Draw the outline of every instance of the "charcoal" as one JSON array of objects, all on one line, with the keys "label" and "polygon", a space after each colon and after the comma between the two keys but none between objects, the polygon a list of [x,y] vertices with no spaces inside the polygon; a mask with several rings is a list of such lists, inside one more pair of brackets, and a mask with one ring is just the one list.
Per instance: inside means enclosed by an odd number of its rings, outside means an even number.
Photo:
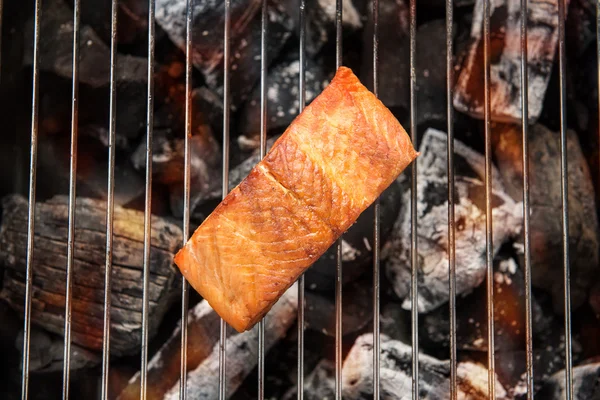
[{"label": "charcoal", "polygon": [[[335,392],[335,365],[332,361],[325,359],[318,364],[312,372],[305,377],[304,382],[304,399],[309,400],[318,400],[334,398]],[[283,398],[283,400],[292,400],[297,398],[297,387],[294,387],[288,391]]]},{"label": "charcoal", "polygon": [[[63,132],[64,134],[40,137],[38,147],[38,167],[37,171],[38,183],[37,189],[39,198],[44,199],[59,194],[66,195],[69,191],[69,170],[70,136]],[[96,126],[85,126],[86,132],[91,132],[90,136],[80,136],[78,146],[77,191],[78,196],[107,200],[108,158],[108,151],[101,142],[90,138],[95,132],[100,135],[104,134],[103,128]],[[116,157],[114,179],[115,177],[114,200],[116,205],[124,205],[143,194],[145,187],[143,177],[139,175],[125,157]]]},{"label": "charcoal", "polygon": [[[30,334],[30,362],[29,366],[31,372],[55,372],[63,370],[64,356],[64,338],[61,336],[53,335],[41,329],[34,326]],[[89,368],[98,365],[101,360],[101,356],[97,353],[73,344],[71,346],[70,367],[72,371],[85,368]],[[22,351],[23,345],[23,332],[20,332],[15,343],[15,347]]]},{"label": "charcoal", "polygon": [[[500,0],[493,3],[490,12],[490,28],[491,32],[490,57],[491,120],[501,122],[520,122],[521,113],[520,38],[520,0]],[[531,123],[535,122],[540,116],[553,65],[558,38],[558,1],[531,0],[528,4],[528,55],[527,66],[528,73],[529,119]],[[483,0],[476,1],[471,34],[471,44],[457,80],[453,102],[457,110],[479,119],[483,119],[484,89],[483,39]]]},{"label": "charcoal", "polygon": [[[417,160],[417,175],[418,267],[419,280],[418,301],[418,311],[422,313],[430,311],[448,301],[448,252],[447,222],[448,214],[447,189],[447,136],[442,132],[430,128],[424,136],[419,149],[421,155]],[[466,293],[480,285],[485,277],[486,265],[484,160],[482,156],[455,139],[455,177],[456,267],[456,291],[458,295]],[[387,259],[386,272],[397,296],[404,300],[403,307],[410,310],[411,302],[409,297],[411,265],[410,251],[411,245],[410,190],[408,174],[402,174],[397,180],[403,189],[402,206],[390,237],[384,246],[382,256]],[[493,249],[495,255],[503,243],[520,232],[522,221],[522,205],[514,201],[506,194],[498,171],[493,167],[492,176]]]},{"label": "charcoal", "polygon": [[[49,71],[68,79],[72,79],[73,29],[73,13],[63,0],[49,0],[43,2],[42,16],[40,28],[39,63],[41,71]],[[110,49],[88,25],[82,25],[80,32],[80,50],[79,78],[80,82],[96,88],[108,85],[110,81]],[[145,86],[147,81],[147,59],[126,55],[119,55],[116,62],[115,73],[117,84],[121,82],[137,82]],[[24,65],[31,66],[33,61],[33,20],[29,19],[24,30],[26,47],[24,51]]]},{"label": "charcoal", "polygon": [[218,133],[222,132],[223,124],[223,103],[221,98],[207,87],[202,86],[193,90],[192,95],[193,103],[193,107],[199,109],[203,113],[205,120],[212,128],[214,133]]},{"label": "charcoal", "polygon": [[[258,342],[258,328],[240,334],[233,334],[228,336],[226,345],[227,353],[227,372],[228,376],[226,390],[229,397],[240,387],[245,377],[257,366]],[[297,317],[298,295],[297,284],[293,284],[284,294],[265,317],[265,352],[269,351],[277,341],[281,339],[295,322]],[[188,399],[193,400],[206,400],[218,398],[219,382],[215,377],[219,374],[219,347],[217,343],[208,357],[196,368],[188,373]],[[179,381],[164,395],[165,399],[179,399]]]},{"label": "charcoal", "polygon": [[[323,47],[335,38],[335,14],[336,12],[335,3],[327,0],[308,0],[305,5],[306,31],[306,39],[305,46],[306,52],[309,56],[313,57],[323,49]],[[360,12],[360,6],[363,0],[346,0],[342,2],[342,7],[343,28],[345,32],[362,28],[362,24]],[[282,2],[286,12],[292,19],[294,32],[298,35],[300,30],[299,17],[299,8],[300,4],[299,0],[284,0]]]},{"label": "charcoal", "polygon": [[600,315],[600,282],[598,282],[592,289],[591,291],[590,298],[589,302],[595,312],[599,315]]},{"label": "charcoal", "polygon": [[[344,286],[343,289],[342,312],[342,328],[344,335],[352,334],[365,327],[372,318],[372,293],[368,286],[363,281],[357,281]],[[334,317],[335,313],[335,301],[333,292],[327,293],[319,293],[310,291],[306,291],[305,325],[307,329],[311,329],[322,333],[328,336],[335,337],[335,330],[336,326]]]},{"label": "charcoal", "polygon": [[[232,108],[237,109],[250,93],[260,77],[261,27],[260,11],[262,2],[258,0],[233,0],[231,6],[231,66],[230,81]],[[193,45],[193,63],[202,72],[209,87],[219,95],[223,97],[223,72],[224,2],[212,1],[196,1],[192,35]],[[166,32],[175,45],[184,50],[186,34],[186,12],[187,0],[158,0],[156,4],[156,21]],[[268,9],[269,17],[269,34],[267,40],[267,60],[274,60],[289,36],[292,28],[291,20],[287,16],[278,2],[270,0]]]},{"label": "charcoal", "polygon": [[[409,104],[409,10],[404,0],[381,0],[379,4],[379,19],[378,24],[380,32],[387,32],[379,37],[379,65],[378,74],[379,98],[388,108],[401,107],[408,108]],[[360,75],[361,81],[368,87],[372,87],[373,75],[373,53],[373,29],[372,4],[368,5],[368,20],[363,33],[363,46],[362,65]],[[428,40],[435,40],[433,37]]]},{"label": "charcoal", "polygon": [[568,17],[566,21],[566,36],[565,40],[569,43],[568,51],[572,57],[580,57],[587,48],[595,42],[596,38],[596,4],[588,0],[571,0],[569,6],[568,13]]},{"label": "charcoal", "polygon": [[[188,311],[188,344],[187,361],[188,371],[193,370],[211,355],[214,345],[218,343],[219,337],[219,316],[210,306],[207,301],[203,300]],[[148,366],[148,381],[147,392],[150,398],[162,398],[168,390],[175,385],[180,377],[180,371],[178,367],[180,363],[181,325],[181,320],[172,334],[151,359]],[[119,396],[118,400],[140,399],[140,375],[138,371],[130,380]],[[233,330],[229,327],[228,334],[234,334]]]},{"label": "charcoal", "polygon": [[[75,235],[75,248],[73,265],[72,318],[72,343],[89,350],[100,352],[103,344],[104,278],[106,235],[106,202],[79,197],[76,204]],[[118,356],[137,352],[141,343],[142,321],[144,213],[114,206],[114,233],[112,277],[111,354]],[[57,196],[45,202],[37,201],[33,262],[32,324],[62,336],[64,327],[65,281],[67,248],[68,196]],[[181,279],[172,266],[174,254],[181,244],[182,232],[178,226],[158,217],[153,216],[149,271],[149,312],[151,316],[147,334],[153,337],[165,313],[180,291]],[[2,224],[0,228],[0,260],[6,267],[3,286],[0,296],[23,316],[24,308],[28,202],[23,196],[13,195],[4,198]]]},{"label": "charcoal", "polygon": [[381,333],[387,336],[391,339],[398,340],[407,343],[411,341],[410,324],[410,315],[402,307],[401,303],[393,301],[387,301],[382,305],[382,309],[380,317],[380,329]]},{"label": "charcoal", "polygon": [[[600,399],[600,386],[598,383],[600,380],[600,363],[592,363],[573,368],[573,394],[575,399],[597,400]],[[566,371],[564,370],[553,375],[548,382],[539,393],[537,397],[550,400],[557,400],[566,398],[567,394],[565,375]]]},{"label": "charcoal", "polygon": [[[529,131],[529,141],[531,217],[531,244],[532,284],[551,293],[553,297],[555,310],[560,313],[564,308],[564,290],[562,242],[562,225],[561,218],[557,218],[562,208],[560,174],[560,150],[559,135],[540,124],[535,124]],[[598,226],[593,184],[590,177],[590,173],[576,134],[570,129],[567,133],[567,148],[569,181],[569,239],[571,278],[571,302],[574,310],[587,301],[589,292],[598,275]],[[504,125],[494,129],[494,152],[499,168],[506,184],[507,192],[516,200],[522,199],[522,138],[520,127]]]},{"label": "charcoal", "polygon": [[[270,69],[267,78],[267,129],[284,131],[299,113],[299,57],[297,49],[287,55],[285,59]],[[259,146],[259,138],[261,126],[261,90],[259,84],[253,92],[249,100],[245,105],[241,112],[238,132],[255,140],[255,148]],[[321,93],[331,78],[332,74],[326,75],[322,64],[308,57],[305,67],[306,100],[309,104],[317,95]]]},{"label": "charcoal", "polygon": [[[494,265],[494,297],[495,345],[496,351],[516,350],[524,347],[525,333],[525,293],[524,276],[514,259],[508,257],[503,259],[496,258]],[[487,351],[488,347],[487,338],[487,290],[483,284],[467,296],[458,300],[456,337],[458,349],[472,351]],[[448,347],[450,339],[449,334],[449,312],[448,307],[439,307],[424,316],[423,321],[419,328],[421,336],[425,340],[432,342],[434,346]],[[539,307],[534,298],[533,302],[536,320],[534,326],[537,332],[547,328],[540,314]]]},{"label": "charcoal", "polygon": [[[381,340],[381,361],[380,384],[381,398],[386,400],[405,399],[412,395],[405,389],[411,387],[412,377],[412,350],[410,346],[382,335]],[[362,399],[373,395],[372,370],[373,351],[372,340],[372,333],[359,336],[343,364],[342,378],[344,383],[343,392],[344,399]],[[435,400],[447,400],[450,387],[450,365],[448,361],[442,361],[424,354],[419,354],[419,391],[422,399]],[[487,398],[487,370],[480,365],[470,362],[462,362],[457,365],[459,398],[473,400]],[[500,382],[496,379],[496,398],[508,400],[507,394]]]}]

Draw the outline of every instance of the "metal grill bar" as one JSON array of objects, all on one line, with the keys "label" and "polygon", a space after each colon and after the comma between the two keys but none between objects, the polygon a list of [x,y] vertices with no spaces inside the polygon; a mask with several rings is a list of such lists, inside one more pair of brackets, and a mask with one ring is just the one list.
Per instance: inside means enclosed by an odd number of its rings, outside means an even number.
[{"label": "metal grill bar", "polygon": [[34,234],[36,199],[36,184],[38,141],[39,93],[39,47],[41,12],[41,0],[35,0],[34,30],[33,81],[32,101],[31,138],[30,156],[29,179],[28,217],[27,234],[26,271],[26,281],[24,315],[24,331],[22,369],[22,399],[28,399],[29,377],[31,312],[32,290],[32,279],[33,275],[32,266],[34,250]]},{"label": "metal grill bar", "polygon": [[[413,162],[411,169],[411,292],[411,328],[412,350],[412,399],[415,400],[419,397],[418,390],[419,386],[418,333],[418,284],[417,221],[417,162]],[[417,21],[416,17],[417,7],[416,0],[410,0],[410,77],[410,130],[411,138],[414,147],[418,148],[417,127],[416,79],[416,29]]]},{"label": "metal grill bar", "polygon": [[533,392],[533,350],[532,327],[531,260],[530,250],[531,246],[530,241],[530,213],[529,190],[529,163],[528,140],[528,121],[529,117],[528,108],[528,97],[527,40],[527,25],[528,17],[527,0],[521,0],[521,37],[521,85],[522,129],[523,177],[523,197],[524,237],[525,288],[526,294],[525,304],[526,310],[526,360],[527,378],[526,376],[527,396],[528,400],[533,400],[534,395]]},{"label": "metal grill bar", "polygon": [[448,183],[448,244],[449,266],[449,329],[450,351],[450,394],[451,400],[457,400],[457,371],[456,328],[456,265],[455,222],[455,204],[454,200],[455,192],[454,158],[454,122],[453,99],[454,70],[453,57],[453,35],[454,31],[453,24],[453,14],[454,4],[453,0],[446,0],[446,62],[447,84],[447,157]]},{"label": "metal grill bar", "polygon": [[[267,49],[266,42],[268,30],[267,0],[262,0],[261,28],[261,103],[261,117],[260,140],[260,158],[263,159],[266,154],[267,130],[267,67],[268,63],[267,56]],[[265,373],[264,369],[265,359],[265,334],[264,317],[258,324],[258,388],[258,396],[259,400],[264,400],[264,383]]]},{"label": "metal grill bar", "polygon": [[488,340],[488,399],[495,399],[495,370],[494,321],[493,288],[493,245],[491,193],[492,189],[491,138],[491,131],[490,120],[491,116],[490,99],[490,0],[484,0],[484,18],[483,22],[484,32],[484,118],[485,140],[485,195],[486,217],[486,256],[487,278],[487,296]]},{"label": "metal grill bar", "polygon": [[565,39],[565,20],[566,16],[565,3],[562,1],[558,1],[558,30],[559,40],[558,45],[559,63],[560,115],[560,142],[561,164],[561,185],[563,244],[564,290],[565,335],[565,360],[566,400],[571,400],[573,396],[572,347],[571,315],[570,276],[569,243],[568,189],[568,168],[566,132],[567,126],[566,103],[566,62]]},{"label": "metal grill bar", "polygon": [[[298,344],[297,367],[297,396],[298,400],[303,400],[304,396],[304,339],[305,323],[304,319],[305,303],[305,278],[304,274],[300,276],[298,283]],[[299,115],[304,109],[306,101],[305,66],[306,25],[305,16],[306,0],[300,0],[299,9],[299,24],[300,28],[299,43]]]},{"label": "metal grill bar", "polygon": [[115,73],[116,61],[117,17],[118,5],[116,0],[112,0],[111,19],[110,73],[110,89],[109,122],[108,171],[107,194],[106,231],[105,279],[104,288],[104,312],[103,317],[104,321],[103,334],[102,367],[101,390],[101,400],[108,400],[108,382],[110,363],[110,340],[111,308],[112,265],[113,251],[114,212],[115,160],[116,124],[116,80]]},{"label": "metal grill bar", "polygon": [[[224,43],[224,79],[223,88],[224,92],[223,105],[223,148],[222,171],[222,197],[224,200],[229,191],[229,163],[230,119],[230,42],[231,20],[231,0],[225,0]],[[227,323],[221,318],[220,323],[219,354],[219,399],[224,400],[226,397],[226,349]]]},{"label": "metal grill bar", "polygon": [[[380,244],[380,235],[381,231],[380,222],[380,197],[375,201],[374,210],[374,233],[373,256],[373,356],[373,397],[378,400],[380,397]],[[379,93],[378,86],[379,50],[379,0],[373,0],[373,93],[377,98]]]},{"label": "metal grill bar", "polygon": [[149,0],[148,27],[148,65],[147,78],[148,82],[147,105],[147,111],[146,154],[146,180],[144,210],[144,247],[143,270],[142,336],[141,353],[141,377],[140,381],[141,389],[141,398],[146,399],[147,383],[148,355],[148,329],[149,285],[151,238],[151,215],[152,193],[152,150],[154,115],[154,71],[155,49],[155,0]]},{"label": "metal grill bar", "polygon": [[[342,254],[342,235],[337,242],[336,265],[335,300],[335,320],[336,324],[335,341],[335,399],[342,400],[342,269],[343,265]],[[336,69],[339,69],[342,65],[343,52],[342,41],[342,22],[343,18],[342,9],[342,0],[336,0]]]},{"label": "metal grill bar", "polygon": [[[190,139],[192,135],[192,64],[191,60],[192,56],[192,26],[194,3],[192,0],[187,0],[186,7],[186,27],[185,76],[185,127],[184,150],[184,192],[183,199],[184,203],[182,228],[183,226],[183,241],[182,245],[184,247],[189,237],[190,225],[190,202],[191,168]],[[187,395],[187,351],[188,329],[187,323],[188,319],[189,297],[189,285],[186,279],[182,275],[182,297],[181,302],[182,306],[181,317],[180,379],[179,386],[179,399],[184,400]]]},{"label": "metal grill bar", "polygon": [[71,334],[72,284],[74,248],[75,212],[76,202],[76,184],[77,162],[78,122],[79,92],[79,62],[80,12],[81,0],[75,0],[74,4],[73,27],[73,49],[72,72],[72,108],[71,131],[70,166],[69,189],[68,222],[67,259],[65,302],[64,343],[63,384],[63,400],[69,399],[70,366],[71,346]]}]

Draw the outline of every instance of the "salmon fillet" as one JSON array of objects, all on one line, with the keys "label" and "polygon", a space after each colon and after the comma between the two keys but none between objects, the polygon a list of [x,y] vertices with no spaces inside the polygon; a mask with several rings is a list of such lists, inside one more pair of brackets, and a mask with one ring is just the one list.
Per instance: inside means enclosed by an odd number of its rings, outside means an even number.
[{"label": "salmon fillet", "polygon": [[389,110],[369,91],[364,87],[350,69],[341,67],[329,85],[292,123],[264,158],[237,187],[233,189],[200,226],[175,257],[175,263],[194,289],[198,291],[224,320],[239,332],[249,330],[263,317],[283,294],[357,219],[418,155],[404,129]]}]

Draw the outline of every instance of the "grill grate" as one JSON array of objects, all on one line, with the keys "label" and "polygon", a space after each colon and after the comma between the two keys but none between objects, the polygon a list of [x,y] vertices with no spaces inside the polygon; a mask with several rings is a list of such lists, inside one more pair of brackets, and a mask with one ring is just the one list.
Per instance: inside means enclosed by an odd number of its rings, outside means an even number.
[{"label": "grill grate", "polygon": [[[40,25],[42,0],[35,0],[33,77],[27,242],[25,309],[22,369],[22,399],[28,399],[30,350],[33,261],[38,143]],[[454,73],[453,58],[454,0],[446,0],[446,41],[448,164],[448,182],[449,282],[451,399],[457,400],[456,285],[454,155],[454,113],[452,105]],[[110,350],[111,292],[111,271],[112,267],[115,170],[116,116],[116,86],[115,79],[117,22],[117,0],[112,0],[111,26],[109,158],[107,190],[104,320],[104,336],[102,358],[101,398],[107,400]],[[68,239],[63,380],[63,399],[69,398],[71,339],[71,312],[76,191],[79,92],[78,87],[80,15],[81,0],[74,0],[73,67]],[[572,351],[568,218],[566,130],[566,83],[565,2],[559,1],[559,26],[558,58],[560,73],[560,144],[564,281],[566,386],[568,399],[573,398]],[[495,398],[492,215],[491,209],[490,42],[490,0],[484,0],[484,87],[486,245],[488,332],[488,398]],[[147,91],[145,212],[144,217],[143,322],[141,369],[141,397],[146,398],[148,356],[148,297],[151,223],[152,147],[154,99],[155,0],[149,0],[148,81]],[[522,117],[524,244],[525,257],[527,398],[533,400],[533,371],[530,216],[528,143],[527,18],[521,18],[520,34],[521,60],[520,68]],[[188,240],[190,227],[190,139],[192,130],[191,65],[193,1],[187,0],[186,25],[186,69],[183,243]],[[413,162],[411,186],[411,234],[412,372],[412,399],[419,398],[417,285],[417,169]],[[373,371],[374,398],[379,398],[380,368],[379,314],[380,294],[380,205],[378,200],[374,208],[373,287],[374,334]],[[229,191],[230,113],[230,58],[231,0],[225,0],[224,61],[223,168],[223,198]],[[335,302],[335,397],[341,400],[342,384],[342,256],[341,237],[337,244]],[[410,132],[413,142],[417,148],[416,55],[417,0],[410,0]],[[260,155],[264,158],[266,151],[267,111],[267,60],[266,41],[268,33],[267,0],[262,0],[261,60],[261,110]],[[187,327],[189,285],[184,281],[182,289],[182,314],[180,399],[186,399]],[[306,1],[299,0],[300,46],[299,113],[303,110],[306,100],[305,73]],[[304,306],[298,307],[298,399],[304,399]],[[221,319],[219,349],[219,398],[226,399],[226,324]],[[378,95],[378,34],[379,0],[373,0],[373,92]],[[258,382],[258,397],[264,399],[265,376],[264,372],[265,352],[264,322],[259,322]],[[336,67],[342,66],[342,0],[336,0]],[[304,305],[304,276],[299,279],[299,304]],[[600,61],[600,5],[598,11],[598,57]],[[520,0],[521,15],[527,15],[527,0]],[[0,27],[2,5],[0,0]]]}]

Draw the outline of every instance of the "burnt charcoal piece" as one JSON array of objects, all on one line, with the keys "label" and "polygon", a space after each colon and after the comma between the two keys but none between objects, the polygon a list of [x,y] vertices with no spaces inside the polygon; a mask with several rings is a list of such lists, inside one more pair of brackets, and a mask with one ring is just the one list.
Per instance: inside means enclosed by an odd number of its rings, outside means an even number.
[{"label": "burnt charcoal piece", "polygon": [[566,40],[569,45],[567,50],[572,56],[577,57],[581,56],[586,49],[596,40],[596,7],[595,3],[588,0],[570,0],[569,4],[568,15],[566,22]]},{"label": "burnt charcoal piece", "polygon": [[[412,350],[410,346],[382,335],[381,340],[381,364],[380,387],[382,399],[398,400],[406,398],[406,388],[411,388],[412,376]],[[373,395],[372,370],[373,351],[372,340],[372,334],[366,334],[359,337],[350,351],[344,363],[342,377],[344,383],[343,392],[344,399],[363,399]],[[442,361],[421,353],[419,359],[420,393],[425,393],[428,400],[447,400],[450,388],[450,365],[448,361]],[[488,374],[486,368],[471,362],[460,362],[457,367],[459,398],[474,400],[486,398]],[[501,383],[496,379],[496,398],[500,400],[508,400],[507,394]]]},{"label": "burnt charcoal piece", "polygon": [[[307,0],[305,5],[306,29],[306,41],[305,48],[308,55],[313,57],[329,42],[335,39],[335,3],[328,0]],[[344,0],[342,4],[343,29],[346,31],[351,30],[357,30],[363,27],[358,6],[361,0]],[[283,6],[286,12],[291,18],[293,22],[293,29],[298,36],[300,29],[299,20],[299,8],[300,4],[299,0],[282,0]]]},{"label": "burnt charcoal piece", "polygon": [[[516,350],[525,347],[525,296],[524,277],[522,272],[512,258],[495,259],[494,272],[494,297],[495,345],[496,351]],[[457,312],[457,345],[459,350],[478,351],[487,351],[487,297],[485,285],[481,285],[474,292],[463,298],[458,299]],[[441,307],[424,316],[420,329],[421,336],[435,345],[445,347],[449,346],[449,312],[448,307]],[[543,323],[539,307],[533,298],[535,320],[534,325],[536,332],[548,328],[548,324]]]},{"label": "burnt charcoal piece", "polygon": [[[344,286],[343,291],[342,318],[342,329],[344,335],[352,334],[365,327],[372,318],[372,293],[369,285],[362,281],[357,281]],[[306,291],[305,325],[307,329],[311,329],[332,337],[335,337],[335,302],[333,292],[327,293],[317,293],[310,291]]]},{"label": "burnt charcoal piece", "polygon": [[600,282],[598,282],[592,289],[591,291],[590,298],[589,302],[595,312],[599,315],[600,315]]},{"label": "burnt charcoal piece", "polygon": [[[40,67],[41,71],[49,71],[68,79],[72,79],[73,29],[72,21],[73,13],[63,0],[49,0],[43,2],[42,10],[43,16],[41,20],[40,33],[39,55]],[[110,81],[110,49],[88,25],[82,25],[80,33],[80,54],[79,75],[80,82],[96,88],[108,85]],[[118,55],[115,72],[118,82],[138,82],[145,86],[147,81],[147,59],[125,55]],[[24,65],[31,66],[33,61],[33,19],[29,19],[24,30],[25,34]]]},{"label": "burnt charcoal piece", "polygon": [[[418,191],[417,196],[418,247],[419,271],[418,311],[422,313],[431,311],[448,301],[448,248],[447,155],[447,137],[445,133],[430,128],[425,134],[420,145],[417,172]],[[455,207],[456,237],[456,285],[457,295],[470,291],[483,283],[486,268],[485,261],[486,240],[484,166],[484,157],[455,139],[455,188],[456,192]],[[403,174],[397,179],[403,189],[401,208],[390,238],[384,246],[382,255],[387,258],[386,271],[397,296],[404,300],[403,307],[410,310],[411,302],[408,296],[410,289],[410,264],[411,230],[409,177]],[[522,206],[511,199],[505,192],[498,172],[494,167],[492,184],[493,246],[495,255],[503,243],[520,232],[522,221]]]},{"label": "burnt charcoal piece", "polygon": [[[72,344],[98,352],[103,346],[104,275],[106,234],[105,222],[107,202],[78,197],[76,206],[75,245],[73,271],[72,326]],[[114,215],[113,277],[112,284],[111,354],[117,356],[139,351],[142,323],[142,283],[144,220],[144,213],[115,206]],[[33,262],[33,280],[32,323],[49,331],[61,335],[64,328],[65,276],[67,248],[68,200],[67,196],[56,196],[47,202],[37,202]],[[165,313],[179,292],[181,281],[172,264],[174,253],[180,246],[182,238],[181,228],[158,217],[152,217],[152,241],[149,284],[150,316],[149,335],[153,336]],[[6,266],[3,288],[0,295],[16,310],[23,314],[25,279],[25,268],[27,233],[27,200],[17,194],[4,198],[2,224],[0,230],[0,259]]]},{"label": "burnt charcoal piece", "polygon": [[[402,107],[406,109],[409,103],[409,10],[404,0],[381,0],[379,4],[379,31],[386,34],[379,37],[379,71],[378,75],[379,95],[380,100],[388,107]],[[372,44],[373,38],[373,26],[372,5],[369,1],[368,12],[368,20],[363,33],[363,53],[360,77],[367,87],[372,88],[373,76],[373,48]]]},{"label": "burnt charcoal piece", "polygon": [[193,105],[194,109],[200,110],[204,116],[205,122],[209,124],[213,130],[213,132],[222,132],[223,122],[223,103],[221,98],[207,87],[200,87],[193,90],[192,95]]},{"label": "burnt charcoal piece", "polygon": [[[214,311],[207,302],[203,300],[188,311],[188,343],[187,362],[188,370],[193,370],[210,356],[219,339],[219,323],[220,317]],[[148,382],[147,391],[149,398],[155,399],[162,398],[168,390],[172,388],[178,381],[180,377],[180,370],[181,322],[171,336],[151,359],[148,366]],[[119,400],[140,399],[140,376],[139,371],[128,383],[119,396]],[[227,335],[234,334],[234,330],[230,328]]]},{"label": "burnt charcoal piece", "polygon": [[[491,102],[491,117],[493,121],[506,122],[520,122],[521,117],[520,48],[520,0],[500,0],[493,2],[490,12],[491,46],[490,54]],[[530,0],[528,4],[528,71],[529,119],[532,124],[540,116],[552,69],[558,38],[558,1]],[[483,119],[484,88],[483,41],[483,0],[477,0],[474,13],[471,34],[472,42],[465,59],[455,88],[454,105],[457,110],[477,118]]]},{"label": "burnt charcoal piece", "polygon": [[[69,172],[70,134],[62,134],[54,136],[44,136],[39,139],[38,162],[38,199],[44,199],[59,194],[69,194]],[[107,200],[108,150],[101,142],[82,135],[79,139],[78,147],[77,194],[80,196]],[[126,158],[117,156],[115,162],[115,205],[124,205],[144,193],[144,181]],[[94,126],[85,127],[87,133],[95,131],[102,135],[101,128]]]},{"label": "burnt charcoal piece", "polygon": [[[236,392],[245,378],[257,366],[258,342],[258,328],[240,334],[234,333],[228,336],[226,345],[227,353],[227,372],[228,376],[226,391],[230,395]],[[265,351],[268,352],[286,333],[296,321],[298,301],[297,295],[298,291],[297,284],[293,284],[277,302],[266,316],[264,320],[265,330]],[[219,347],[217,343],[207,358],[195,369],[188,372],[188,399],[195,400],[213,399],[218,398],[219,384],[217,377],[219,373]],[[164,399],[169,400],[179,399],[179,381],[165,394]]]},{"label": "burnt charcoal piece", "polygon": [[[309,400],[320,400],[334,398],[335,392],[335,363],[324,358],[315,368],[312,372],[305,377],[304,384],[304,399]],[[287,392],[283,398],[283,400],[292,400],[297,398],[297,387],[294,387]]]},{"label": "burnt charcoal piece", "polygon": [[[600,399],[600,385],[597,383],[600,379],[600,363],[593,363],[591,364],[583,365],[573,368],[573,394],[575,399],[597,400]],[[565,378],[565,370],[555,373],[539,393],[537,397],[550,400],[559,400],[567,397]]]},{"label": "burnt charcoal piece", "polygon": [[[258,0],[233,0],[231,6],[231,71],[230,75],[232,108],[236,109],[247,97],[260,77],[261,25],[260,11],[262,2]],[[202,72],[209,87],[222,97],[223,93],[223,67],[224,3],[217,1],[202,1],[195,4],[193,28],[193,63]],[[166,32],[172,41],[181,49],[185,51],[185,21],[187,0],[157,0],[156,5],[156,21]],[[292,27],[291,21],[277,1],[270,1],[268,9],[269,19],[269,34],[267,40],[267,55],[269,61],[275,59],[291,33]]]},{"label": "burnt charcoal piece", "polygon": [[[532,284],[552,293],[555,311],[560,312],[564,309],[564,290],[562,242],[562,222],[559,216],[562,208],[560,174],[560,146],[558,133],[552,132],[539,123],[529,129],[530,188],[531,210],[531,242]],[[567,147],[569,183],[569,222],[571,282],[571,298],[573,310],[587,301],[590,288],[596,281],[598,274],[598,226],[593,184],[590,177],[590,173],[576,134],[569,130],[567,134]],[[507,192],[516,200],[522,199],[522,137],[520,127],[504,125],[494,129],[494,153],[500,170],[506,184]]]},{"label": "burnt charcoal piece", "polygon": [[[267,130],[285,130],[299,113],[299,99],[298,92],[300,63],[298,57],[298,51],[294,50],[282,61],[269,70],[267,78]],[[256,143],[253,147],[259,147],[259,138],[261,126],[261,96],[260,85],[257,85],[250,98],[242,110],[240,117],[238,130],[241,134],[252,138]],[[306,99],[308,103],[321,93],[330,80],[332,74],[326,76],[321,63],[308,58],[305,67]]]},{"label": "burnt charcoal piece", "polygon": [[[63,336],[54,335],[36,327],[32,327],[30,342],[30,371],[35,372],[54,372],[63,370],[64,356],[64,340]],[[72,344],[71,347],[70,366],[71,370],[75,370],[92,367],[99,364],[102,356],[97,353],[87,350],[79,346]],[[23,347],[23,333],[21,330],[14,345],[21,351]]]}]

